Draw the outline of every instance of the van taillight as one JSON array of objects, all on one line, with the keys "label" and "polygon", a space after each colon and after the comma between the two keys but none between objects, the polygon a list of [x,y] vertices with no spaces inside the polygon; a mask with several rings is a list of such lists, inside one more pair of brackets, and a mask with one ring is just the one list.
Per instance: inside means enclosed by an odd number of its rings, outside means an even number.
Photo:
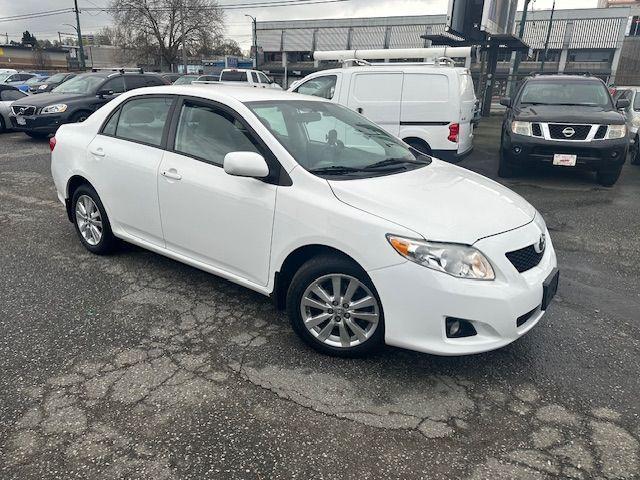
[{"label": "van taillight", "polygon": [[452,142],[458,142],[458,138],[460,129],[460,127],[458,123],[451,123],[453,124],[449,124],[449,131],[448,140]]},{"label": "van taillight", "polygon": [[50,150],[53,151],[56,145],[56,141],[57,143],[55,136],[49,139],[49,142]]}]

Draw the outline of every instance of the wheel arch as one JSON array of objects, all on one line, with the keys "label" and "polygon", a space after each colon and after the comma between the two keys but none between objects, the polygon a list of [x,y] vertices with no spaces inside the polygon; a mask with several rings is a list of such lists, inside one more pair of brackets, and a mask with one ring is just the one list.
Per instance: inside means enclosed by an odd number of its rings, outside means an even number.
[{"label": "wheel arch", "polygon": [[271,296],[277,309],[281,310],[285,308],[287,291],[295,274],[302,265],[310,259],[320,255],[326,254],[333,255],[344,258],[355,264],[366,273],[364,269],[357,260],[343,251],[337,248],[322,244],[308,244],[297,248],[288,254],[275,274],[273,291]]},{"label": "wheel arch", "polygon": [[65,195],[65,205],[67,214],[69,221],[73,222],[73,217],[71,207],[71,202],[74,193],[76,189],[82,185],[88,185],[95,190],[95,188],[88,179],[81,175],[76,174],[70,177],[67,183]]},{"label": "wheel arch", "polygon": [[411,146],[413,142],[413,144],[420,145],[427,149],[426,153],[430,154],[432,151],[432,147],[425,139],[415,136],[410,135],[403,138],[403,141]]}]

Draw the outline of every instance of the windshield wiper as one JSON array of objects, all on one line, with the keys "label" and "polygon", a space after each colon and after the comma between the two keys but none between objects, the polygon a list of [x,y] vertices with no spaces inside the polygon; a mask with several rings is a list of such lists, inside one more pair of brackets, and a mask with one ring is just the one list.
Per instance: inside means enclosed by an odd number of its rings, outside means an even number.
[{"label": "windshield wiper", "polygon": [[314,174],[329,175],[341,175],[366,171],[364,169],[352,167],[337,165],[330,166],[324,167],[309,170],[309,172]]},{"label": "windshield wiper", "polygon": [[414,160],[410,160],[401,158],[389,158],[375,163],[363,168],[366,170],[373,170],[381,168],[390,167],[405,167],[408,165],[426,165],[431,162],[426,162]]}]

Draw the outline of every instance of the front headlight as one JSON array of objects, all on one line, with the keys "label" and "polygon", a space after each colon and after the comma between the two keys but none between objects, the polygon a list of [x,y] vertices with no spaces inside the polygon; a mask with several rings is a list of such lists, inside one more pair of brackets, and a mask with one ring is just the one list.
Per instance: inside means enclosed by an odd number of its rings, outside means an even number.
[{"label": "front headlight", "polygon": [[532,126],[531,122],[521,121],[513,121],[511,125],[511,129],[514,134],[516,134],[528,136],[532,136]]},{"label": "front headlight", "polygon": [[608,128],[607,132],[606,139],[615,139],[624,138],[626,135],[626,125],[622,124],[623,125],[609,125]]},{"label": "front headlight", "polygon": [[48,85],[44,84],[42,86],[41,84],[38,88],[39,90],[43,90],[47,88]]},{"label": "front headlight", "polygon": [[43,108],[41,111],[42,114],[47,114],[62,113],[66,111],[67,109],[67,105],[65,104],[53,104],[55,105],[50,105]]},{"label": "front headlight", "polygon": [[411,261],[432,269],[457,277],[478,280],[495,280],[495,274],[490,263],[482,253],[473,247],[464,245],[435,242],[406,238],[387,234],[388,241],[399,254]]},{"label": "front headlight", "polygon": [[631,122],[633,126],[639,128],[640,126],[640,116],[636,117],[634,117]]}]

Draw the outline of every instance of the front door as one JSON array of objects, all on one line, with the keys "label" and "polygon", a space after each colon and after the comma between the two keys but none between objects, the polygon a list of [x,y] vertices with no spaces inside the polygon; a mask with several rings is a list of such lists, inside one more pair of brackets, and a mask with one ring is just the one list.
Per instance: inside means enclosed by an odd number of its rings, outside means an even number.
[{"label": "front door", "polygon": [[277,186],[256,179],[231,176],[224,172],[222,166],[225,155],[233,151],[250,151],[264,154],[254,137],[245,127],[245,123],[235,114],[213,103],[185,100],[177,113],[177,119],[172,152],[165,153],[160,169],[158,180],[160,209],[165,241],[168,249],[261,286],[267,285],[273,223]]}]

